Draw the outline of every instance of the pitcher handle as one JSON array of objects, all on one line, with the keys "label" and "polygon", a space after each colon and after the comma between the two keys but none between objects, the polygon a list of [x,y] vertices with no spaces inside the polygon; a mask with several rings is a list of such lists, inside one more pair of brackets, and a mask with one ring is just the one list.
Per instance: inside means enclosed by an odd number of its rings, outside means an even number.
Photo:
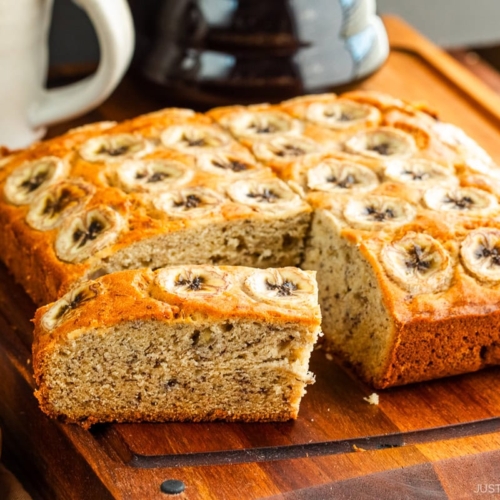
[{"label": "pitcher handle", "polygon": [[101,54],[99,65],[96,73],[75,83],[49,90],[43,89],[40,97],[30,114],[30,122],[34,128],[50,125],[82,114],[97,106],[108,97],[120,81],[130,62],[134,47],[134,31],[132,17],[126,0],[73,0],[85,10],[93,23],[97,33]]}]

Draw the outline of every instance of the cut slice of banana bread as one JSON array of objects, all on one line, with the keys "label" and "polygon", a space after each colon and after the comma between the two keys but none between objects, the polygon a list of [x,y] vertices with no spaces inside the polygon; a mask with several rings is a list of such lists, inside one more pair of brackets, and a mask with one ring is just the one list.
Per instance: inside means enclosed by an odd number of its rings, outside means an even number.
[{"label": "cut slice of banana bread", "polygon": [[39,389],[36,394],[44,411],[49,415],[86,426],[99,422],[120,421],[216,420],[281,421],[296,418],[305,386],[313,381],[308,365],[311,352],[320,330],[320,317],[314,273],[292,268],[262,270],[240,267],[181,266],[157,270],[123,271],[81,284],[56,302],[38,310],[35,317],[34,370]]}]

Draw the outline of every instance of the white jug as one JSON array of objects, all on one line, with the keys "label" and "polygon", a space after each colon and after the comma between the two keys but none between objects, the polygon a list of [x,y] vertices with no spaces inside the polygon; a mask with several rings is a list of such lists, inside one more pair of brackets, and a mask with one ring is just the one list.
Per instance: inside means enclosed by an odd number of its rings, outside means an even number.
[{"label": "white jug", "polygon": [[128,67],[134,47],[134,35],[132,19],[126,0],[73,0],[87,12],[95,27],[98,36],[101,53],[101,59],[96,73],[81,81],[59,88],[48,90],[44,87],[47,74],[48,52],[48,37],[53,0],[0,0],[0,144],[12,148],[25,147],[45,134],[46,126],[77,116],[100,104],[114,89]]}]

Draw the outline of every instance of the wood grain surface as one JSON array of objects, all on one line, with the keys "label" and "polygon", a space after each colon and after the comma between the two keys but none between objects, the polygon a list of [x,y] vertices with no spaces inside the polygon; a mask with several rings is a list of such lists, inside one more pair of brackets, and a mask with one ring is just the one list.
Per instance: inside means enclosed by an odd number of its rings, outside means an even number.
[{"label": "wood grain surface", "polygon": [[[318,382],[307,390],[297,422],[274,424],[129,424],[95,426],[91,431],[51,421],[39,411],[33,392],[30,350],[34,307],[21,288],[14,283],[5,268],[0,265],[0,424],[6,431],[4,457],[36,499],[169,499],[160,489],[165,479],[183,480],[186,492],[172,498],[207,499],[243,499],[266,498],[306,499],[417,498],[500,498],[500,368],[437,381],[381,391],[379,406],[370,405],[363,399],[373,391],[339,368],[320,351],[313,353],[312,367]],[[383,69],[361,84],[362,88],[381,90],[409,100],[426,101],[439,110],[442,119],[459,125],[500,161],[500,97],[436,47],[397,19],[385,18],[393,51]],[[156,109],[157,103],[143,94],[140,85],[129,77],[101,107],[86,116],[51,129],[54,136],[70,127],[102,119],[120,120]]]}]

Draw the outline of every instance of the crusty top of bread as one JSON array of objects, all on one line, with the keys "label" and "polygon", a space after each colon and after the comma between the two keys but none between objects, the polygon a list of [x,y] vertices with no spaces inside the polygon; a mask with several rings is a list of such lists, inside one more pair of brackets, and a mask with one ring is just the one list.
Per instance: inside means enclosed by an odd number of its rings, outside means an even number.
[{"label": "crusty top of bread", "polygon": [[[455,316],[489,314],[500,300],[500,170],[484,150],[457,128],[436,120],[435,113],[421,105],[412,105],[383,94],[358,91],[344,94],[341,100],[329,95],[301,97],[285,103],[284,107],[298,117],[307,117],[313,104],[324,108],[339,101],[361,103],[370,119],[359,122],[354,135],[335,129],[344,145],[341,149],[291,165],[281,175],[298,186],[312,207],[323,211],[340,234],[355,245],[372,266],[382,289],[385,305],[394,317],[402,323],[413,321],[434,321]],[[377,109],[379,119],[375,124],[377,114],[370,111],[371,106]]]},{"label": "crusty top of bread", "polygon": [[[60,137],[40,143],[5,157],[0,170],[1,211],[0,218],[10,232],[8,238],[22,238],[21,246],[31,249],[35,260],[44,264],[44,272],[51,274],[59,289],[50,291],[52,297],[91,272],[97,262],[140,240],[189,228],[206,227],[218,222],[244,220],[266,220],[279,219],[310,213],[310,207],[268,168],[258,163],[248,151],[207,116],[183,109],[168,109],[121,123],[104,122],[75,129]],[[266,194],[271,192],[273,196],[272,204]]]},{"label": "crusty top of bread", "polygon": [[277,323],[294,323],[304,326],[318,327],[321,321],[315,272],[305,271],[292,267],[266,270],[242,267],[201,265],[197,266],[175,266],[152,271],[148,269],[116,272],[81,284],[55,302],[38,309],[35,316],[35,336],[34,352],[39,353],[65,339],[74,339],[90,330],[110,327],[125,322],[155,321],[179,323],[201,320],[206,324],[224,320],[244,319],[250,321]]}]

